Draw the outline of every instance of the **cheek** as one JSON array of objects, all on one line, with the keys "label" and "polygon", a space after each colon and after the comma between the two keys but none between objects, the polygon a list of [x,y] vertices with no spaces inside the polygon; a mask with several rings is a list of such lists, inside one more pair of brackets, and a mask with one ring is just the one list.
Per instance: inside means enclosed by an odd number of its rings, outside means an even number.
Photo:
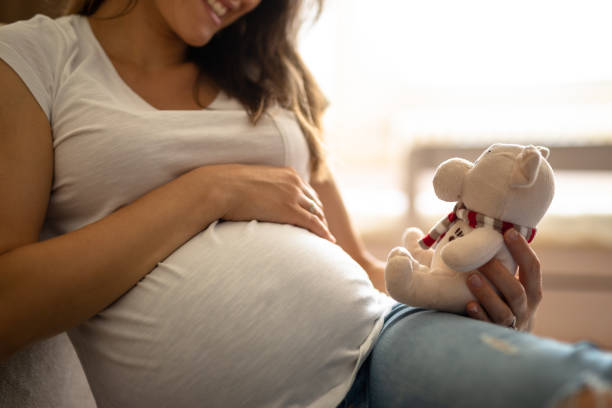
[{"label": "cheek", "polygon": [[172,12],[172,25],[174,30],[179,37],[190,46],[198,47],[207,44],[218,29],[212,20],[208,10],[205,5],[203,0],[186,0],[188,1],[179,2]]}]

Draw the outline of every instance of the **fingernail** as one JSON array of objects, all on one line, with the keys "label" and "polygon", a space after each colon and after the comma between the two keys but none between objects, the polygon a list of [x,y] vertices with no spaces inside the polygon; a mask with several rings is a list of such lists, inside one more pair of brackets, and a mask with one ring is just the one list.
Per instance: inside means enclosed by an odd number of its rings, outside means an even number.
[{"label": "fingernail", "polygon": [[471,286],[475,288],[480,288],[482,285],[482,281],[478,275],[476,274],[472,274],[468,279],[468,281]]},{"label": "fingernail", "polygon": [[478,309],[476,305],[472,303],[468,305],[467,309],[469,313],[476,314],[478,311]]},{"label": "fingernail", "polygon": [[512,229],[509,229],[506,235],[509,240],[514,241],[518,239],[518,233],[515,229],[511,228]]}]

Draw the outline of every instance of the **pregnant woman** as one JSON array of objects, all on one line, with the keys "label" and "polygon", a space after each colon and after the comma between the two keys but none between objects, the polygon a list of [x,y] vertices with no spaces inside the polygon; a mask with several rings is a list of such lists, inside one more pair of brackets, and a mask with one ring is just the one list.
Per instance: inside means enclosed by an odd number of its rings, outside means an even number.
[{"label": "pregnant woman", "polygon": [[33,342],[68,330],[99,407],[323,407],[346,406],[528,406],[605,401],[607,381],[612,377],[612,357],[591,347],[560,344],[504,327],[514,322],[518,329],[527,330],[540,299],[541,286],[537,258],[523,240],[508,235],[508,244],[519,266],[520,281],[500,265],[491,264],[480,270],[497,286],[472,287],[478,301],[465,306],[472,319],[394,304],[384,293],[383,262],[373,259],[356,236],[324,159],[320,139],[320,120],[326,101],[294,48],[302,2],[295,0],[80,0],[71,5],[67,15],[56,20],[41,16],[0,28],[0,358]]}]

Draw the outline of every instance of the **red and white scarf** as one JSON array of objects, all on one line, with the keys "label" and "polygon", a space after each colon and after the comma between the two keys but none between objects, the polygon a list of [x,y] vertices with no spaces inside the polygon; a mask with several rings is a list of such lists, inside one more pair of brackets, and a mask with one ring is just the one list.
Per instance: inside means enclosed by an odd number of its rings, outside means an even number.
[{"label": "red and white scarf", "polygon": [[536,228],[527,227],[500,220],[469,210],[459,201],[453,211],[447,216],[443,218],[430,230],[428,234],[419,241],[419,245],[424,249],[429,249],[442,239],[446,233],[455,222],[460,219],[468,223],[472,228],[485,227],[492,228],[504,234],[508,229],[513,228],[526,238],[527,242],[532,242],[536,232]]}]

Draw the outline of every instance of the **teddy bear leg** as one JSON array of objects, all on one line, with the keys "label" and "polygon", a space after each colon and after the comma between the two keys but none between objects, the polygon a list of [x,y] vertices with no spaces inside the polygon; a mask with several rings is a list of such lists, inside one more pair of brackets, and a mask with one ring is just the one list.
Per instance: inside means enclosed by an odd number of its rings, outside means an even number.
[{"label": "teddy bear leg", "polygon": [[465,274],[452,271],[431,270],[428,266],[420,264],[411,255],[409,251],[401,247],[397,247],[392,250],[389,255],[385,273],[385,278],[387,291],[395,300],[412,306],[429,308],[458,313],[464,312],[466,304],[474,298],[465,283]]},{"label": "teddy bear leg", "polygon": [[417,262],[405,248],[401,247],[396,247],[389,253],[385,274],[386,287],[389,294],[396,300],[403,303],[411,305],[418,306],[417,302],[421,291],[417,291],[420,279],[414,279],[417,277],[421,277],[428,272],[429,268]]},{"label": "teddy bear leg", "polygon": [[400,247],[396,247],[389,253],[385,273],[385,280],[387,292],[396,300],[400,302],[407,303],[406,298],[409,297],[412,285],[411,286],[411,281],[413,269],[412,264],[413,261],[409,252],[404,248]]},{"label": "teddy bear leg", "polygon": [[415,273],[413,279],[415,285],[418,285],[419,290],[415,299],[415,303],[410,305],[419,306],[454,313],[464,313],[468,302],[475,299],[465,283],[466,274],[435,269],[430,271],[427,275]]}]

